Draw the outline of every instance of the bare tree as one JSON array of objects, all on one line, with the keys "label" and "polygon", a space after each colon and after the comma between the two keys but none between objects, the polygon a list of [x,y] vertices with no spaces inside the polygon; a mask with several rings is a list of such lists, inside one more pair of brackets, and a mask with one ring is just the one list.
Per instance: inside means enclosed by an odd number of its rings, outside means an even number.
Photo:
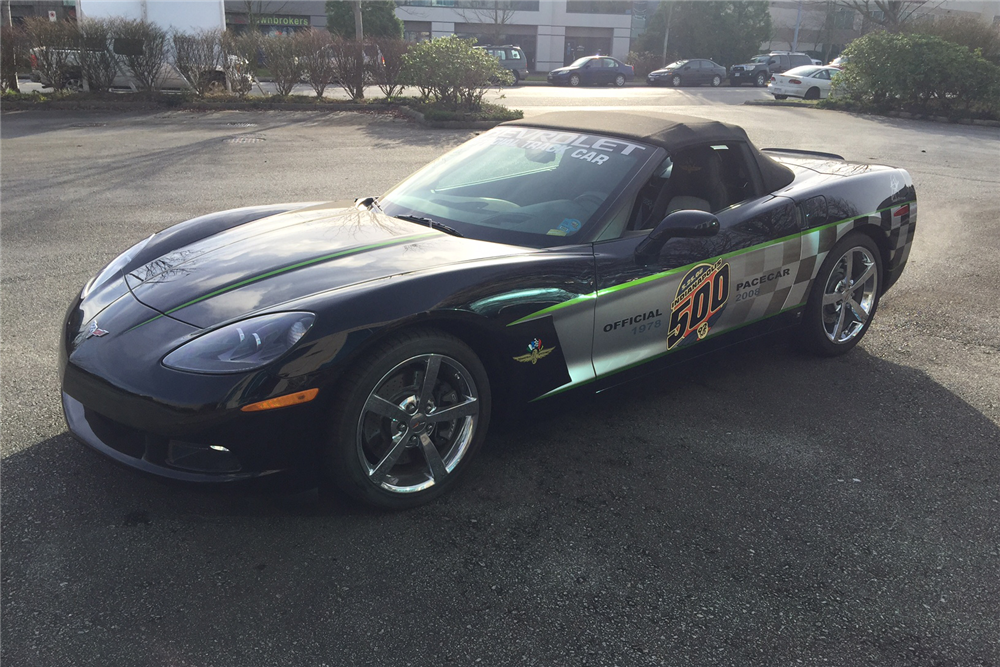
[{"label": "bare tree", "polygon": [[837,0],[837,5],[843,8],[852,9],[860,13],[863,17],[862,32],[868,32],[874,27],[880,28],[890,32],[897,32],[908,22],[934,8],[942,4],[943,0]]},{"label": "bare tree", "polygon": [[466,23],[482,25],[492,44],[499,44],[502,38],[506,33],[506,26],[512,23],[517,11],[517,3],[510,0],[468,0],[461,3],[456,3],[454,10]]},{"label": "bare tree", "polygon": [[222,70],[224,55],[222,49],[222,34],[220,30],[200,30],[193,34],[182,33],[177,31],[173,33],[174,54],[176,67],[200,97],[204,96],[212,90],[218,90],[225,86],[225,76]]},{"label": "bare tree", "polygon": [[115,52],[120,55],[124,64],[131,72],[141,90],[152,91],[159,88],[167,61],[168,36],[165,30],[150,22],[141,20],[122,20],[117,23],[115,42]]},{"label": "bare tree", "polygon": [[303,54],[300,49],[300,41],[293,36],[273,35],[264,38],[262,42],[262,49],[266,65],[271,74],[278,94],[284,96],[291,94],[295,84],[301,80],[305,68],[302,58]]},{"label": "bare tree", "polygon": [[239,33],[226,30],[222,36],[222,46],[224,54],[224,65],[226,76],[232,91],[242,97],[246,96],[252,89],[256,74],[258,54],[263,37],[259,32],[250,30]]},{"label": "bare tree", "polygon": [[105,19],[87,19],[79,22],[79,60],[83,77],[87,82],[91,91],[108,92],[120,70],[121,60],[113,51],[112,42],[116,27],[116,21]]},{"label": "bare tree", "polygon": [[330,48],[332,59],[335,64],[337,81],[353,100],[360,100],[364,98],[364,91],[367,75],[367,68],[363,41],[354,40],[337,37],[332,42]]},{"label": "bare tree", "polygon": [[27,64],[27,37],[22,29],[5,23],[0,30],[0,92],[11,90],[19,93],[17,70]]},{"label": "bare tree", "polygon": [[325,30],[310,29],[310,30],[297,33],[294,38],[300,41],[301,61],[310,85],[316,93],[317,97],[322,98],[326,87],[336,80],[337,69],[330,46],[333,39],[329,31]]},{"label": "bare tree", "polygon": [[78,42],[77,25],[65,21],[51,22],[45,17],[31,17],[24,20],[24,27],[32,54],[35,58],[35,65],[40,72],[43,80],[55,90],[78,86],[81,78],[80,70],[75,48]]},{"label": "bare tree", "polygon": [[369,41],[372,45],[370,52],[375,54],[370,63],[370,67],[374,80],[388,100],[401,93],[403,87],[399,80],[404,64],[404,57],[407,52],[409,44],[403,40],[391,38],[376,38]]}]

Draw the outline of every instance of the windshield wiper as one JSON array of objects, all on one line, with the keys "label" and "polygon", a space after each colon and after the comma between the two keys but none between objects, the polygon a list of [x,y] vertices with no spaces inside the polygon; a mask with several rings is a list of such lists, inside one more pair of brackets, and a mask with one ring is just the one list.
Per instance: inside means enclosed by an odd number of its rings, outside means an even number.
[{"label": "windshield wiper", "polygon": [[419,216],[407,215],[397,215],[396,218],[403,220],[412,222],[426,226],[432,229],[438,230],[460,238],[465,238],[462,234],[453,228],[428,218]]}]

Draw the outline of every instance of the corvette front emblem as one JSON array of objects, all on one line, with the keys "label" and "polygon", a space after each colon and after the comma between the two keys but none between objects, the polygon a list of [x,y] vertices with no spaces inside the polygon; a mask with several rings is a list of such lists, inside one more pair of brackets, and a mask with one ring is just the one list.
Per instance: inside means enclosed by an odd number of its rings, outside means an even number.
[{"label": "corvette front emblem", "polygon": [[89,339],[89,338],[94,336],[101,337],[109,333],[108,331],[99,328],[97,323],[95,319],[89,326],[87,334],[85,338]]}]

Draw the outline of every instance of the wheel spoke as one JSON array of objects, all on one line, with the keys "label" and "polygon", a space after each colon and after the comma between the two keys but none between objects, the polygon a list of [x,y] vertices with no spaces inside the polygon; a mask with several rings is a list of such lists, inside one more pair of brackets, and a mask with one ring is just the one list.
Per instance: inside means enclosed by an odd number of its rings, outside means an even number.
[{"label": "wheel spoke", "polygon": [[843,295],[839,292],[835,291],[830,293],[824,294],[823,301],[823,306],[830,305],[834,305],[840,303],[843,299]]},{"label": "wheel spoke", "polygon": [[418,410],[428,411],[433,392],[433,389],[436,383],[441,363],[441,355],[431,355],[428,358],[420,395],[418,403]]},{"label": "wheel spoke", "polygon": [[395,443],[389,452],[368,476],[377,483],[381,483],[394,467],[400,456],[406,448],[407,443],[411,436],[408,428]]},{"label": "wheel spoke", "polygon": [[834,342],[840,342],[841,335],[843,331],[845,318],[846,308],[842,305],[838,313],[838,318],[833,333],[833,338]]},{"label": "wheel spoke", "polygon": [[463,403],[445,408],[425,416],[428,422],[434,423],[453,420],[460,417],[473,416],[477,414],[479,409],[477,399],[472,398]]},{"label": "wheel spoke", "polygon": [[868,317],[868,312],[856,301],[852,298],[845,302],[854,315],[861,324],[866,324]]},{"label": "wheel spoke", "polygon": [[429,467],[431,475],[435,482],[440,482],[448,474],[439,452],[427,434],[423,432],[419,439],[423,449],[424,455]]},{"label": "wheel spoke", "polygon": [[868,265],[860,277],[855,281],[855,285],[862,286],[876,273],[876,267],[874,263]]},{"label": "wheel spoke", "polygon": [[853,250],[844,255],[845,268],[845,272],[844,277],[846,281],[850,281],[853,277]]},{"label": "wheel spoke", "polygon": [[373,393],[369,397],[368,401],[365,405],[365,410],[375,413],[379,415],[405,423],[409,421],[409,416],[403,409]]}]

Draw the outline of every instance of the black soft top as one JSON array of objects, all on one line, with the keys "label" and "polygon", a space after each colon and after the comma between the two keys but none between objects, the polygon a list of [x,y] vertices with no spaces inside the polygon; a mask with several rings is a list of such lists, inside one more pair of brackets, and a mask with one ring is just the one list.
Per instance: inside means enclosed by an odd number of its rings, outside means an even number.
[{"label": "black soft top", "polygon": [[761,153],[751,142],[742,128],[727,123],[680,115],[657,115],[628,111],[568,111],[546,113],[526,119],[511,121],[503,125],[527,126],[566,131],[576,131],[622,137],[665,148],[672,155],[690,146],[711,143],[742,142],[747,145],[756,161],[762,176],[766,192],[773,192],[785,187],[794,180],[794,174],[790,169]]}]

